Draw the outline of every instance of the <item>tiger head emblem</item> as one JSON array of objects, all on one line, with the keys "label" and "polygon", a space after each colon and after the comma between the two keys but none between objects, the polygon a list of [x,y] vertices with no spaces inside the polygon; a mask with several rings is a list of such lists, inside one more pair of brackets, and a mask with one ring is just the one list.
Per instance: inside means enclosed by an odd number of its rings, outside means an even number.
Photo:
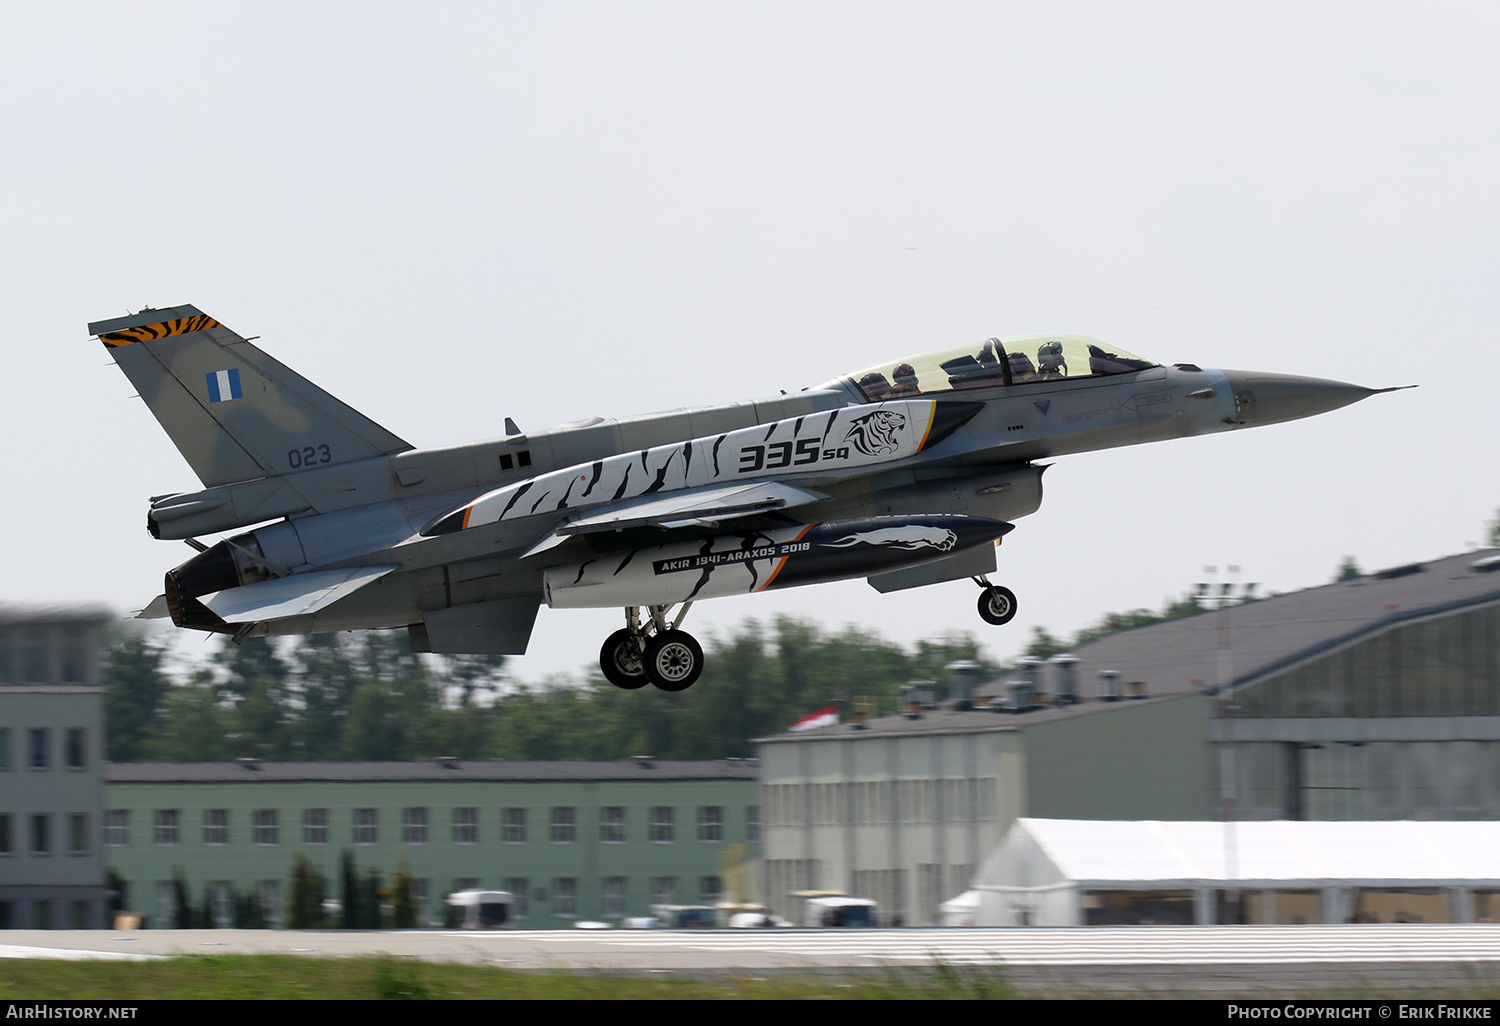
[{"label": "tiger head emblem", "polygon": [[906,417],[902,414],[882,409],[867,414],[854,420],[845,436],[844,441],[852,444],[858,451],[867,456],[877,456],[895,452],[899,447],[898,434],[906,425]]}]

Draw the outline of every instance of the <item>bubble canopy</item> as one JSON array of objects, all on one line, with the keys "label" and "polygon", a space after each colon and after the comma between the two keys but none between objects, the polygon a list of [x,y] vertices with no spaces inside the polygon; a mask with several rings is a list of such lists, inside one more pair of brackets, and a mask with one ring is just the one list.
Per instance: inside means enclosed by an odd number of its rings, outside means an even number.
[{"label": "bubble canopy", "polygon": [[1015,386],[1125,374],[1147,369],[1158,365],[1119,348],[1084,336],[1054,334],[996,338],[881,364],[852,374],[847,378],[868,402],[973,389]]}]

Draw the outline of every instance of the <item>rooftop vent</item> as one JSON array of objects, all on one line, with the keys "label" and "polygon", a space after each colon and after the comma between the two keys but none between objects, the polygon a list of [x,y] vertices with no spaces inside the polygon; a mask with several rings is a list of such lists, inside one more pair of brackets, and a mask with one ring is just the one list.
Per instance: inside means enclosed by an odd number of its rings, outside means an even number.
[{"label": "rooftop vent", "polygon": [[1376,579],[1388,580],[1423,572],[1426,567],[1420,563],[1414,563],[1381,571],[1373,575]]},{"label": "rooftop vent", "polygon": [[247,757],[241,757],[236,760],[240,767],[247,770],[258,771],[260,768],[260,760],[255,758]]},{"label": "rooftop vent", "polygon": [[1009,697],[1008,710],[1013,713],[1019,713],[1027,711],[1034,707],[1035,695],[1031,681],[1023,678],[1007,681],[1007,686]]},{"label": "rooftop vent", "polygon": [[1497,554],[1479,559],[1471,563],[1471,569],[1477,572],[1489,572],[1500,569],[1500,554]]},{"label": "rooftop vent", "polygon": [[1120,700],[1119,672],[1112,670],[1100,670],[1099,674],[1098,697],[1104,702],[1113,702]]},{"label": "rooftop vent", "polygon": [[973,708],[973,692],[981,668],[980,664],[971,660],[959,660],[944,666],[950,674],[949,696],[955,709],[966,710]]},{"label": "rooftop vent", "polygon": [[645,769],[651,769],[655,768],[655,757],[644,755],[637,755],[632,757],[632,761],[638,768]]},{"label": "rooftop vent", "polygon": [[437,757],[434,761],[437,765],[445,769],[459,769],[459,759],[456,757],[449,756],[445,757]]},{"label": "rooftop vent", "polygon": [[1052,665],[1052,691],[1054,704],[1059,705],[1074,704],[1078,702],[1076,677],[1078,658],[1068,653],[1059,653],[1047,661]]}]

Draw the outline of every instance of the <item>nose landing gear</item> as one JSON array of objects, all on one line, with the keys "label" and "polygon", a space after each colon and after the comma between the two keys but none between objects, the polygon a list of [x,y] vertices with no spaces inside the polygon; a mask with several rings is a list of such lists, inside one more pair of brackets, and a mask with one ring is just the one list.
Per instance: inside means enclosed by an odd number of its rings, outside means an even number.
[{"label": "nose landing gear", "polygon": [[693,602],[682,603],[675,620],[669,624],[666,617],[670,606],[649,606],[646,620],[641,622],[640,607],[625,607],[626,627],[610,635],[600,650],[600,667],[606,679],[615,686],[627,690],[637,690],[648,683],[663,691],[680,692],[692,686],[702,673],[704,658],[700,643],[679,627]]},{"label": "nose landing gear", "polygon": [[991,585],[984,577],[978,577],[973,579],[982,589],[978,602],[978,614],[988,623],[998,626],[1009,623],[1017,613],[1017,598],[1011,590],[1002,586]]}]

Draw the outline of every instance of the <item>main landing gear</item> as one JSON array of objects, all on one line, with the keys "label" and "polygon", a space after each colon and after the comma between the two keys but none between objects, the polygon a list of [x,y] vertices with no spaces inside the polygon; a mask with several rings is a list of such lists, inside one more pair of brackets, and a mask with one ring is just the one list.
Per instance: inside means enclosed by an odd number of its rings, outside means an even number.
[{"label": "main landing gear", "polygon": [[982,590],[978,602],[978,613],[986,622],[997,626],[1006,624],[1013,619],[1017,611],[1017,598],[1011,590],[1002,586],[991,585],[984,577],[975,577],[974,581]]},{"label": "main landing gear", "polygon": [[663,691],[680,692],[692,686],[702,673],[704,656],[701,647],[693,637],[679,628],[692,602],[682,603],[675,620],[668,624],[667,613],[671,606],[647,606],[647,619],[642,623],[639,606],[625,607],[626,627],[613,633],[605,640],[600,653],[600,667],[606,679],[615,686],[627,690],[635,690],[650,684]]}]

